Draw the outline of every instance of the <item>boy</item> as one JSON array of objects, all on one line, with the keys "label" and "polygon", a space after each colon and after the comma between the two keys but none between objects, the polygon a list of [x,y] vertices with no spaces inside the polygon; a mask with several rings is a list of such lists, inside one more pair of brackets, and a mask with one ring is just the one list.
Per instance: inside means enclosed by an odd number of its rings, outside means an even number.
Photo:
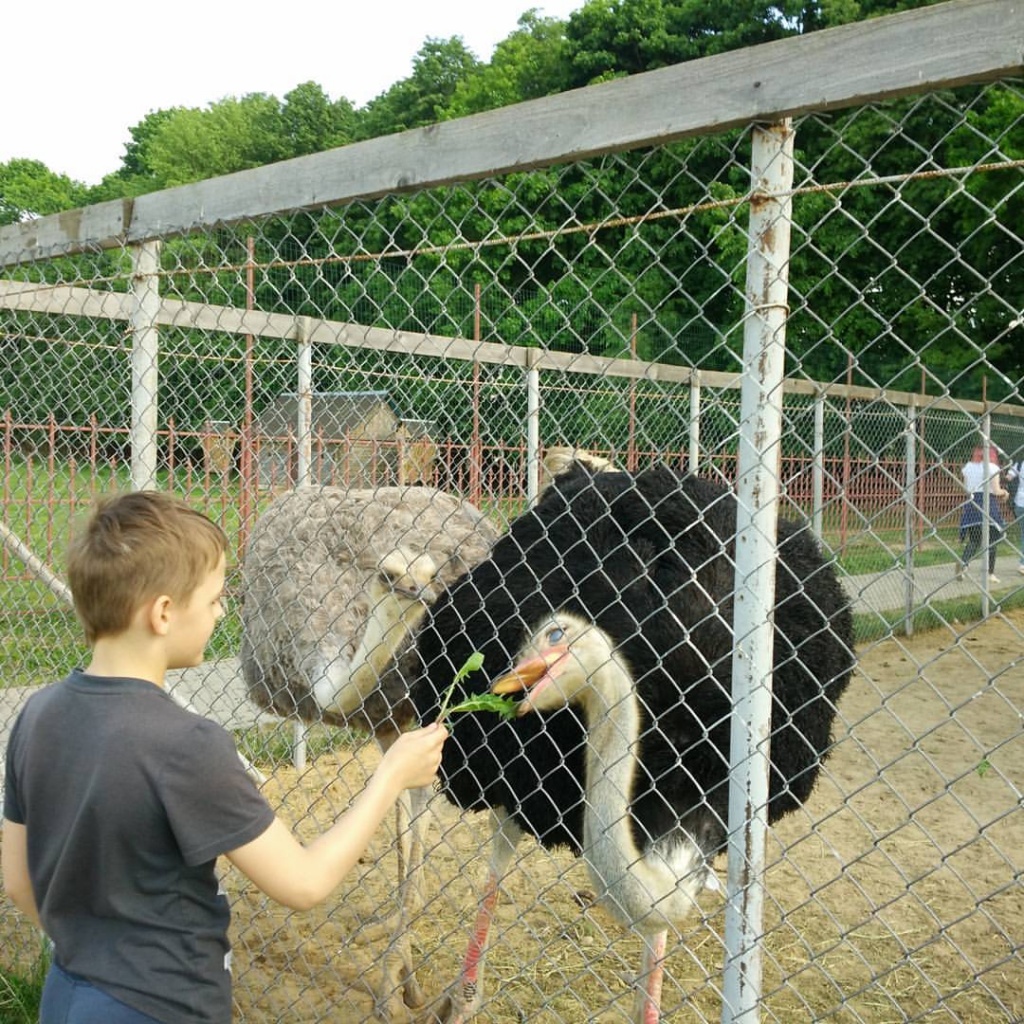
[{"label": "boy", "polygon": [[403,789],[428,785],[435,777],[447,732],[437,724],[404,735],[386,754],[364,790],[334,827],[303,847],[273,812],[239,762],[231,736],[217,724],[183,710],[162,691],[167,670],[197,665],[222,611],[226,537],[212,521],[165,493],[137,492],[103,500],[69,548],[68,575],[75,607],[92,651],[89,666],[30,697],[14,726],[7,751],[2,863],[5,890],[19,908],[48,934],[54,945],[54,960],[44,988],[40,1024],[227,1024],[231,1018],[229,907],[215,874],[216,858],[223,853],[267,895],[288,907],[305,910],[326,898],[350,870]]}]

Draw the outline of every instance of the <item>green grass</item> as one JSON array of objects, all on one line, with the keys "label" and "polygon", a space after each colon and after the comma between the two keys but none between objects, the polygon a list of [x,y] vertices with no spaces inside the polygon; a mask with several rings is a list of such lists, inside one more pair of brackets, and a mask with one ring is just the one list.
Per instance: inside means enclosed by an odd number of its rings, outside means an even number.
[{"label": "green grass", "polygon": [[[854,636],[857,644],[885,639],[890,636],[907,635],[909,627],[915,634],[948,627],[950,623],[978,622],[984,618],[981,594],[940,600],[932,600],[928,605],[917,608],[909,618],[899,609],[890,610],[882,614],[858,613],[854,615]],[[1024,588],[1018,588],[998,599],[990,598],[990,611],[995,606],[1005,611],[1024,607]]]},{"label": "green grass", "polygon": [[[0,584],[0,688],[40,685],[61,678],[72,667],[85,665],[89,655],[74,611],[57,598],[30,581],[17,580]],[[226,600],[226,614],[218,624],[207,649],[207,657],[212,659],[236,656],[239,650],[242,631],[239,602],[232,594]]]},{"label": "green grass", "polygon": [[49,942],[41,937],[38,952],[34,960],[23,968],[0,968],[0,1024],[37,1024],[43,987],[51,959]]},{"label": "green grass", "polygon": [[[859,575],[886,571],[898,564],[905,564],[907,559],[905,535],[901,529],[884,529],[871,532],[855,534],[843,545],[840,533],[835,530],[826,530],[823,539],[823,548],[835,554],[838,566],[848,575]],[[952,562],[961,546],[957,527],[942,527],[929,531],[923,538],[914,541],[913,564],[920,568]]]},{"label": "green grass", "polygon": [[[258,767],[272,769],[280,765],[293,762],[294,736],[292,723],[283,721],[235,732],[236,745],[243,756]],[[311,760],[338,750],[350,749],[365,741],[365,736],[345,729],[313,724],[305,732],[307,755]]]},{"label": "green grass", "polygon": [[[0,688],[45,684],[63,676],[71,667],[84,664],[89,654],[72,609],[38,582],[26,577],[0,582]],[[73,524],[91,507],[96,495],[131,488],[128,471],[99,466],[95,473],[72,472],[67,466],[50,467],[14,461],[3,485],[10,503],[6,525],[62,581],[65,576],[64,549]],[[208,658],[230,657],[238,653],[241,635],[238,595],[240,580],[237,566],[229,567],[227,610],[208,647]],[[237,551],[240,527],[238,494],[233,492],[209,510],[229,535],[231,553]],[[184,473],[172,479],[164,472],[158,476],[158,487],[174,490],[199,509],[203,502],[185,491]],[[30,505],[23,496],[46,493],[45,514],[41,513],[37,502]],[[10,553],[8,574],[15,577],[21,573],[20,562]]]},{"label": "green grass", "polygon": [[[60,677],[72,666],[83,663],[88,655],[73,613],[39,583],[27,578],[0,583],[0,687],[37,685]],[[128,471],[100,467],[94,472],[73,472],[66,466],[50,467],[14,461],[4,484],[4,493],[11,501],[8,525],[60,577],[64,577],[63,550],[73,520],[91,506],[95,494],[130,488]],[[826,528],[823,544],[826,552],[834,552],[839,570],[853,576],[887,571],[906,561],[904,529],[875,527],[871,531],[848,534],[845,545],[837,529]],[[241,533],[239,484],[233,479],[222,483],[229,490],[207,495],[188,493],[185,474],[178,472],[173,480],[166,472],[159,475],[158,485],[182,494],[198,508],[207,507],[229,535],[232,551],[238,551]],[[229,564],[227,614],[218,627],[208,649],[208,658],[237,656],[241,637],[239,566]],[[914,544],[915,567],[952,563],[961,547],[955,526],[930,531]],[[914,614],[914,629],[926,629],[953,618],[981,617],[980,601],[963,600],[934,606]],[[903,614],[897,610],[888,619],[873,616],[858,625],[858,637],[875,638],[887,629],[903,629]],[[484,510],[502,530],[523,507],[518,501],[501,499],[484,502]],[[38,502],[30,507],[23,496],[46,492],[45,514],[40,513]],[[11,575],[20,571],[16,559],[9,557]],[[202,480],[192,477],[193,486]]]}]

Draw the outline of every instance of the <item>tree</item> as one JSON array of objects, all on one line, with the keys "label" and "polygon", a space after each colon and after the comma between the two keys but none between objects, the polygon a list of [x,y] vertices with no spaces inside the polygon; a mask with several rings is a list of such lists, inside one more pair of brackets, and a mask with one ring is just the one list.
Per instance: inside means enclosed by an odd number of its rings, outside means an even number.
[{"label": "tree", "polygon": [[227,98],[210,105],[207,109],[178,108],[162,123],[149,140],[147,150],[148,165],[161,187],[170,187],[263,165],[285,158],[288,154],[282,122],[280,102],[274,97],[259,92],[239,98]]},{"label": "tree", "polygon": [[732,0],[728,3],[709,3],[704,0],[590,0],[570,16],[566,30],[572,88],[620,76],[629,75],[721,52],[769,41],[820,27],[817,4],[788,0],[770,4],[746,0]]},{"label": "tree", "polygon": [[5,164],[0,164],[0,224],[10,224],[78,207],[84,205],[88,189],[86,185],[74,181],[66,175],[55,173],[38,160],[16,158]]},{"label": "tree", "polygon": [[447,118],[449,105],[460,83],[472,75],[480,64],[458,35],[445,40],[428,38],[413,60],[413,75],[394,84],[391,88],[368,104],[360,117],[359,133],[361,138],[372,138],[434,123]]},{"label": "tree", "polygon": [[128,130],[132,141],[126,145],[121,167],[116,174],[123,179],[129,179],[135,177],[152,177],[154,173],[149,152],[153,138],[184,108],[175,107],[167,109],[151,111],[137,124]]},{"label": "tree", "polygon": [[558,19],[542,17],[532,8],[520,17],[517,29],[496,46],[490,62],[478,66],[457,85],[447,109],[447,117],[459,117],[563,91],[567,86],[565,24]]},{"label": "tree", "polygon": [[319,84],[309,81],[297,86],[284,96],[284,103],[281,110],[284,148],[289,158],[319,152],[346,144],[352,140],[355,131],[356,115],[351,102],[344,98],[332,102]]}]

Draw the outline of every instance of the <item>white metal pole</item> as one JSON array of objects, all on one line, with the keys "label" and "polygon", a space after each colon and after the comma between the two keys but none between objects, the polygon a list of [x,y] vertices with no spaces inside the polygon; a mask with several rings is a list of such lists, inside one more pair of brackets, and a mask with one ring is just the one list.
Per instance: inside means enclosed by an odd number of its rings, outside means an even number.
[{"label": "white metal pole", "polygon": [[914,530],[916,518],[915,496],[917,487],[916,460],[917,411],[915,403],[913,399],[907,409],[907,420],[905,450],[904,526],[904,567],[905,593],[905,611],[904,628],[907,636],[913,635],[914,625],[915,592],[914,583]]},{"label": "white metal pole", "polygon": [[812,529],[819,543],[823,541],[824,466],[824,395],[820,393],[816,396],[814,403],[812,485]]},{"label": "white metal pole", "polygon": [[527,388],[527,496],[529,505],[533,505],[537,500],[539,493],[540,448],[539,425],[540,399],[539,372],[531,362],[526,374]]},{"label": "white metal pole", "polygon": [[[297,362],[296,442],[297,448],[296,487],[309,487],[312,481],[312,442],[313,426],[312,422],[313,382],[312,346],[310,339],[310,320],[306,317],[301,317],[296,324]],[[293,764],[297,772],[304,772],[307,762],[307,726],[301,719],[296,718],[293,723],[293,743],[292,754]]]},{"label": "white metal pole", "polygon": [[159,278],[160,258],[160,241],[150,241],[131,247],[132,265],[132,302],[129,319],[132,336],[132,383],[130,425],[131,463],[131,485],[134,490],[155,489],[157,482],[158,444],[159,333],[157,323],[160,306]]},{"label": "white metal pole", "polygon": [[989,580],[989,547],[992,537],[993,525],[990,520],[991,482],[988,471],[991,442],[991,414],[986,410],[982,416],[982,445],[983,449],[982,464],[984,468],[982,501],[983,509],[981,518],[982,530],[980,567],[982,584],[982,616],[987,617],[989,613],[989,599],[991,588]]},{"label": "white metal pole", "polygon": [[308,487],[312,480],[312,400],[313,389],[312,344],[310,340],[310,323],[308,318],[303,317],[298,320],[296,330],[297,352],[297,379],[296,432],[297,454],[296,487]]},{"label": "white metal pole", "polygon": [[70,590],[65,583],[56,576],[41,559],[37,557],[27,545],[19,539],[13,531],[0,520],[0,544],[22,562],[31,574],[41,581],[51,592],[69,606],[74,606]]},{"label": "white metal pole", "polygon": [[688,469],[690,473],[696,474],[699,470],[700,448],[701,381],[700,372],[695,370],[690,379],[690,407]]},{"label": "white metal pole", "polygon": [[752,140],[752,177],[738,463],[734,635],[728,837],[728,866],[722,1023],[757,1024],[762,983],[761,942],[770,747],[774,603],[785,342],[788,296],[793,137],[790,119],[754,128]]}]

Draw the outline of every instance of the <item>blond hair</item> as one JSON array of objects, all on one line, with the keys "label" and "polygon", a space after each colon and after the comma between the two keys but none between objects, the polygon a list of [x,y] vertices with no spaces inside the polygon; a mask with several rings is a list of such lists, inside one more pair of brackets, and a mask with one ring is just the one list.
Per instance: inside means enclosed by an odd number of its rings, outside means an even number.
[{"label": "blond hair", "polygon": [[220,527],[173,495],[155,491],[136,491],[100,499],[82,529],[73,536],[68,551],[68,577],[76,612],[90,646],[100,637],[115,635],[127,629],[134,615],[144,602],[164,594],[177,601],[186,601],[205,577],[216,568],[227,547],[227,537]]}]

